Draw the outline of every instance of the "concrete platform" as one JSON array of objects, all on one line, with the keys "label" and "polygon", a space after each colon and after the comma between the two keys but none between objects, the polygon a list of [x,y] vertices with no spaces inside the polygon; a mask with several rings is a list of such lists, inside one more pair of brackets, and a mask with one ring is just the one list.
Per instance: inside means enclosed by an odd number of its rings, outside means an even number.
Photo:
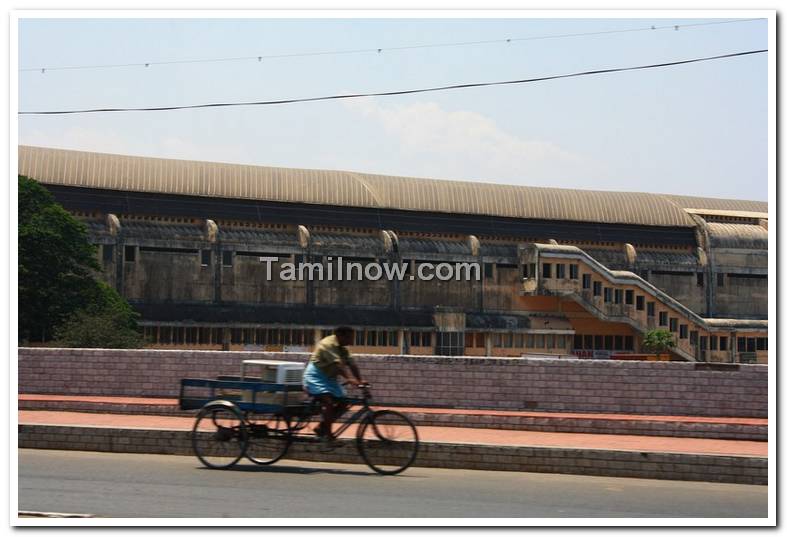
[{"label": "concrete platform", "polygon": [[[436,408],[395,407],[423,426],[548,432],[679,437],[715,439],[767,441],[768,422],[766,418],[673,416],[585,413],[503,411]],[[19,410],[43,410],[143,415],[180,416],[194,416],[194,411],[179,411],[177,399],[97,396],[78,396],[30,394],[19,394]]]}]

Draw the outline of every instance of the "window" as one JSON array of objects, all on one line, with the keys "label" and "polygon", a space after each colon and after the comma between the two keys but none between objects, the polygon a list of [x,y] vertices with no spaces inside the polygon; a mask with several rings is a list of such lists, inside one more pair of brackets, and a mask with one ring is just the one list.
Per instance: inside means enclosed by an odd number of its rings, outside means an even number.
[{"label": "window", "polygon": [[608,303],[612,301],[612,289],[605,286],[604,291],[604,303]]},{"label": "window", "polygon": [[556,264],[556,277],[559,279],[564,279],[565,277],[565,264]]},{"label": "window", "polygon": [[708,337],[706,336],[700,336],[700,350],[707,350],[708,342]]},{"label": "window", "polygon": [[727,336],[720,336],[719,339],[719,350],[723,351],[727,351],[728,349],[728,340]]},{"label": "window", "polygon": [[678,319],[676,318],[670,318],[669,321],[669,330],[672,332],[677,332],[678,330]]},{"label": "window", "polygon": [[746,352],[746,339],[738,336],[737,341],[737,348],[738,352]]},{"label": "window", "polygon": [[210,337],[211,333],[211,329],[206,327],[199,327],[199,344],[211,344]]},{"label": "window", "polygon": [[717,273],[717,286],[720,287],[724,287],[724,273]]},{"label": "window", "polygon": [[134,263],[136,260],[136,246],[124,246],[124,258],[125,262],[130,263]]},{"label": "window", "polygon": [[535,336],[532,334],[528,334],[526,337],[526,342],[527,348],[535,348]]},{"label": "window", "polygon": [[718,337],[716,336],[711,336],[710,339],[710,350],[713,351],[717,350],[718,344]]},{"label": "window", "polygon": [[511,333],[507,333],[503,335],[503,346],[506,348],[512,348],[513,346],[513,334]]},{"label": "window", "polygon": [[535,347],[541,349],[545,348],[545,338],[543,334],[539,334],[537,335],[536,336]]},{"label": "window", "polygon": [[185,327],[173,327],[173,343],[178,344],[183,344],[185,341]]},{"label": "window", "polygon": [[697,272],[696,275],[697,286],[701,286],[700,287],[704,286],[704,273],[700,272]]},{"label": "window", "polygon": [[698,331],[691,331],[689,335],[690,344],[693,345],[697,345],[698,341]]},{"label": "window", "polygon": [[436,354],[454,356],[463,354],[465,347],[465,334],[462,332],[436,332]]},{"label": "window", "polygon": [[159,329],[159,342],[161,343],[170,344],[172,341],[172,328],[168,326],[160,326]]},{"label": "window", "polygon": [[602,347],[606,350],[613,350],[613,336],[611,335],[606,335],[608,336],[604,336],[604,347]]},{"label": "window", "polygon": [[225,249],[222,253],[222,265],[225,266],[232,266],[233,264],[233,258],[232,251],[226,250]]},{"label": "window", "polygon": [[767,350],[767,338],[761,337],[760,337],[756,339],[756,347],[758,351],[763,351]]},{"label": "window", "polygon": [[114,249],[113,245],[102,245],[102,255],[103,263],[106,264],[112,263],[114,259]]},{"label": "window", "polygon": [[593,282],[593,295],[596,296],[600,296],[602,291],[602,286],[601,282]]},{"label": "window", "polygon": [[485,263],[484,266],[484,278],[493,278],[494,269],[493,268],[494,265],[491,263]]},{"label": "window", "polygon": [[[365,339],[365,335],[363,330],[355,330],[355,346],[363,346]],[[416,344],[418,334],[414,332],[410,334],[411,338],[411,346],[418,346],[417,342]]]},{"label": "window", "polygon": [[581,350],[583,349],[583,337],[580,335],[576,335],[575,333],[574,338],[574,340],[573,345],[574,349]]},{"label": "window", "polygon": [[431,332],[427,332],[422,334],[421,342],[423,347],[431,347]]},{"label": "window", "polygon": [[688,325],[686,324],[681,324],[679,327],[679,338],[682,339],[687,339],[688,335]]},{"label": "window", "polygon": [[622,294],[623,296],[622,290],[618,289],[614,289],[614,303],[619,305],[622,301]]},{"label": "window", "polygon": [[584,338],[584,349],[588,350],[594,348],[593,341],[593,336],[589,335],[585,335]]},{"label": "window", "polygon": [[242,331],[241,329],[233,328],[231,331],[230,338],[231,336],[231,342],[234,344],[238,344],[242,342]]},{"label": "window", "polygon": [[756,345],[756,339],[754,338],[746,338],[746,348],[747,352],[754,352],[757,350]]},{"label": "window", "polygon": [[557,335],[556,338],[556,348],[562,350],[566,348],[567,338],[567,336],[563,335]]},{"label": "window", "polygon": [[386,331],[381,331],[378,336],[379,345],[382,346],[388,346],[388,332]]},{"label": "window", "polygon": [[590,289],[591,285],[591,275],[589,274],[583,274],[582,277],[582,288],[585,289]]},{"label": "window", "polygon": [[544,263],[542,269],[542,276],[545,278],[551,278],[551,264],[549,263]]},{"label": "window", "polygon": [[647,303],[647,316],[650,317],[654,317],[655,315],[655,302],[651,301]]},{"label": "window", "polygon": [[369,346],[376,346],[377,344],[377,332],[373,330],[368,330],[370,331],[366,331],[366,345]]},{"label": "window", "polygon": [[201,253],[201,265],[204,266],[210,266],[211,262],[211,251],[209,250],[202,250]]},{"label": "window", "polygon": [[391,331],[389,334],[389,345],[392,346],[397,346],[399,345],[398,336],[398,331]]},{"label": "window", "polygon": [[575,280],[579,279],[578,264],[570,264],[569,267],[569,271],[570,279]]},{"label": "window", "polygon": [[623,350],[623,336],[617,335],[615,336],[614,337],[614,350]]},{"label": "window", "polygon": [[594,338],[594,344],[593,349],[599,350],[604,348],[604,337],[600,335],[596,335]]},{"label": "window", "polygon": [[522,279],[526,279],[530,278],[530,274],[529,265],[524,263],[521,267],[522,273]]},{"label": "window", "polygon": [[520,333],[521,334],[515,334],[514,341],[514,347],[519,348],[523,348],[524,346],[524,335]]},{"label": "window", "polygon": [[659,312],[659,326],[667,326],[668,322],[668,316],[667,312]]},{"label": "window", "polygon": [[629,351],[633,351],[634,347],[633,338],[633,336],[625,336],[624,349]]},{"label": "window", "polygon": [[[625,290],[625,304],[630,305],[634,303],[634,291],[632,290]],[[638,308],[641,309],[643,308]]]}]

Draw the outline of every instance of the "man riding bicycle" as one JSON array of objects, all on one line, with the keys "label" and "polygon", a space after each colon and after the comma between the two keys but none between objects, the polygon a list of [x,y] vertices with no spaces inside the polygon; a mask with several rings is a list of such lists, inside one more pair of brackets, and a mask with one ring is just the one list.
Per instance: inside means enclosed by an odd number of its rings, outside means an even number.
[{"label": "man riding bicycle", "polygon": [[318,343],[304,372],[303,381],[304,390],[319,400],[321,404],[322,422],[314,430],[317,436],[321,437],[326,444],[331,444],[334,439],[332,433],[333,422],[349,407],[343,400],[346,394],[338,380],[339,376],[346,378],[353,385],[365,384],[358,368],[346,347],[352,344],[354,339],[354,332],[352,328],[342,326],[336,329],[335,334],[324,338]]}]

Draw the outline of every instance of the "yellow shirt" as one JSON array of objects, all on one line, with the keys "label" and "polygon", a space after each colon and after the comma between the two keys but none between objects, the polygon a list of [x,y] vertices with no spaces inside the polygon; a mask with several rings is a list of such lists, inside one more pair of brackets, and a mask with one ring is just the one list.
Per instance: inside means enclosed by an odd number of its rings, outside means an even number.
[{"label": "yellow shirt", "polygon": [[335,335],[331,335],[322,339],[317,345],[313,354],[310,360],[317,367],[327,376],[331,378],[336,378],[339,371],[339,365],[349,366],[354,363],[347,348],[339,344],[338,340]]}]

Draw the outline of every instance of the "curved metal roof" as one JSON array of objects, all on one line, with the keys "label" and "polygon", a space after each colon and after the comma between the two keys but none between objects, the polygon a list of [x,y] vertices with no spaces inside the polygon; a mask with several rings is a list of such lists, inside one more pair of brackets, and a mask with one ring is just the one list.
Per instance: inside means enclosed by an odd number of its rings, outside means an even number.
[{"label": "curved metal roof", "polygon": [[[469,214],[532,219],[679,227],[694,227],[694,220],[682,209],[685,197],[642,193],[590,191],[399,177],[340,171],[293,169],[117,155],[26,146],[19,146],[19,173],[46,184],[104,189],[326,205],[462,214]],[[761,211],[765,203],[689,198],[690,206],[703,201],[715,207],[732,209],[754,203]]]},{"label": "curved metal roof", "polygon": [[762,227],[757,225],[709,222],[706,224],[710,241],[712,247],[727,248],[755,249],[768,250],[768,231]]},{"label": "curved metal roof", "polygon": [[688,209],[701,210],[706,210],[711,213],[718,212],[720,213],[733,212],[763,213],[767,219],[768,207],[767,202],[757,201],[705,198],[689,196],[664,194],[664,197],[684,209]]}]

